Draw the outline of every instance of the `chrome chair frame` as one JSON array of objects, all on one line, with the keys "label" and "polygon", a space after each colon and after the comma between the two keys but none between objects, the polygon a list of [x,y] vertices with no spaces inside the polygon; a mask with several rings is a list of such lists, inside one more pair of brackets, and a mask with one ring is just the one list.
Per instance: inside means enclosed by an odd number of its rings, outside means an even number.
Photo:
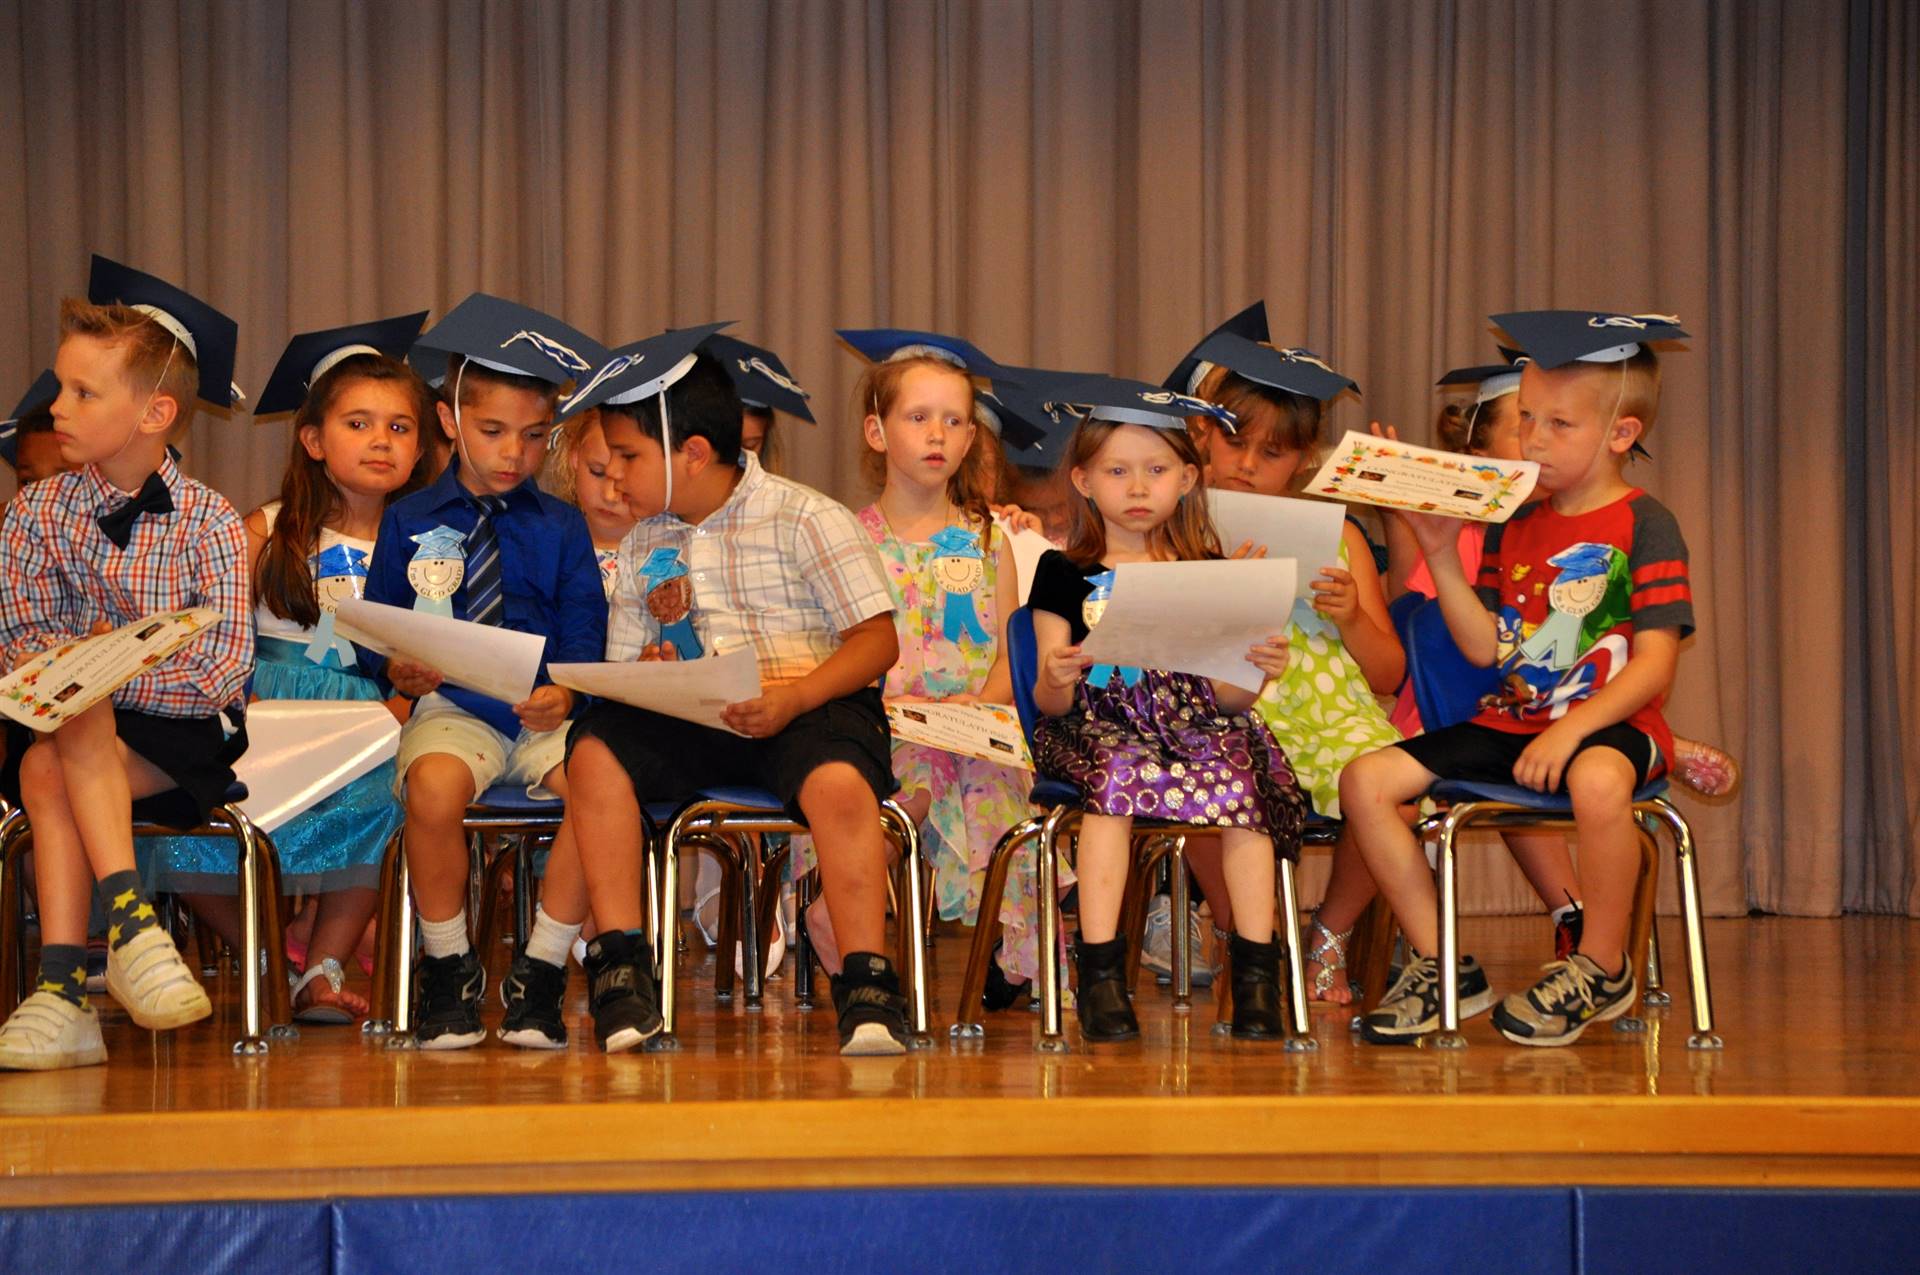
[{"label": "chrome chair frame", "polygon": [[[202,825],[185,830],[136,821],[134,836],[209,836],[230,838],[236,846],[244,956],[239,962],[242,981],[242,1037],[232,1047],[236,1056],[255,1057],[268,1054],[271,1040],[297,1040],[299,1033],[292,1019],[280,903],[282,895],[278,856],[270,837],[253,823],[237,804],[245,798],[237,795],[213,808]],[[0,817],[0,1017],[10,1013],[26,995],[28,978],[21,859],[31,844],[31,830],[24,808],[14,808]]]}]

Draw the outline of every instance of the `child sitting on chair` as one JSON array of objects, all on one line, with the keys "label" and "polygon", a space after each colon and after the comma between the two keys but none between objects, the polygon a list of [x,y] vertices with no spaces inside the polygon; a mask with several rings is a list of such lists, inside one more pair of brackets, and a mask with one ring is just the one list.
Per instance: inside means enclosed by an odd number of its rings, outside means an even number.
[{"label": "child sitting on chair", "polygon": [[1483,970],[1468,957],[1458,970],[1439,970],[1435,887],[1425,858],[1398,810],[1442,778],[1505,783],[1569,797],[1579,837],[1585,914],[1579,946],[1524,993],[1507,996],[1494,1015],[1499,1031],[1519,1044],[1562,1045],[1575,1041],[1589,1024],[1618,1018],[1633,1004],[1637,984],[1625,949],[1642,855],[1631,808],[1634,791],[1667,770],[1674,746],[1660,708],[1673,678],[1680,640],[1694,629],[1685,543],[1670,511],[1621,476],[1628,453],[1650,429],[1659,403],[1658,361],[1645,342],[1685,336],[1670,318],[1536,311],[1495,317],[1529,355],[1517,390],[1522,452],[1540,465],[1538,485],[1550,495],[1488,530],[1476,586],[1463,574],[1454,519],[1404,514],[1425,556],[1449,630],[1469,662],[1498,666],[1503,680],[1473,720],[1416,737],[1357,759],[1342,775],[1341,794],[1347,821],[1408,939],[1412,957],[1380,1006],[1362,1021],[1363,1036],[1376,1043],[1406,1042],[1438,1027],[1442,978],[1459,978],[1462,1017],[1485,1010],[1494,1000]]}]

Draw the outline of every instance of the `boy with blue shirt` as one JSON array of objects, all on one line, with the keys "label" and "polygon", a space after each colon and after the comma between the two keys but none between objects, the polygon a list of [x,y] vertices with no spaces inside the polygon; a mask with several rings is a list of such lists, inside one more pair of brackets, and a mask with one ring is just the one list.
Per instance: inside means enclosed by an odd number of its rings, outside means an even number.
[{"label": "boy with blue shirt", "polygon": [[[475,293],[420,339],[417,347],[447,358],[446,399],[438,408],[443,429],[455,446],[451,464],[431,486],[391,505],[382,521],[365,588],[365,599],[543,636],[547,641],[537,686],[527,700],[515,706],[443,681],[432,667],[361,651],[362,666],[417,703],[401,738],[398,760],[409,868],[423,935],[422,996],[416,1039],[421,1049],[466,1049],[485,1039],[478,1015],[486,974],[467,936],[468,847],[462,824],[473,798],[502,781],[564,798],[566,725],[576,706],[573,693],[548,681],[546,662],[595,661],[604,650],[607,609],[590,533],[580,511],[540,491],[532,480],[544,461],[559,392],[600,353],[594,342],[549,316],[487,295]],[[542,911],[528,950],[565,954],[580,927],[558,925]],[[508,1018],[501,1034],[513,1040],[523,953],[507,983]]]}]

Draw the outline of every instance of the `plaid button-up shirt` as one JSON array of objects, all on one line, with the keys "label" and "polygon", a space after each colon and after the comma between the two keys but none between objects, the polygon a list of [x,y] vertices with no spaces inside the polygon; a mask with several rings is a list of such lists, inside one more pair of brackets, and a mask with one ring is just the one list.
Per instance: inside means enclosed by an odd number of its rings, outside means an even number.
[{"label": "plaid button-up shirt", "polygon": [[764,472],[753,453],[742,453],[744,472],[727,502],[696,527],[669,513],[640,522],[622,543],[605,658],[625,662],[659,639],[660,625],[651,612],[638,569],[656,547],[675,548],[688,569],[694,625],[705,654],[721,654],[751,642],[758,658],[763,685],[792,682],[813,671],[840,647],[842,632],[865,620],[892,612],[894,604],[874,543],[847,508],[811,488]]},{"label": "plaid button-up shirt", "polygon": [[117,547],[99,528],[97,517],[131,500],[92,465],[27,486],[15,497],[0,533],[0,655],[9,669],[54,645],[85,636],[98,620],[117,628],[154,613],[206,606],[220,611],[224,619],[159,665],[120,688],[112,697],[117,707],[183,719],[211,716],[241,699],[254,662],[254,628],[243,521],[222,496],[180,473],[170,456],[158,468],[175,506],[171,513],[144,513],[135,521],[127,548]]}]

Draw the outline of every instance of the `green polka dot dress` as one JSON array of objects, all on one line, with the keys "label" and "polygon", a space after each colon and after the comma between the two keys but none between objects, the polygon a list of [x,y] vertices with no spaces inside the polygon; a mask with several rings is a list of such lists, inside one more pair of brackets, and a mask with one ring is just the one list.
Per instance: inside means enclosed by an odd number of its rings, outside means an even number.
[{"label": "green polka dot dress", "polygon": [[[1335,627],[1312,612],[1312,630],[1293,619],[1287,629],[1292,652],[1286,674],[1268,683],[1254,708],[1284,752],[1316,813],[1328,818],[1340,818],[1339,775],[1347,763],[1360,754],[1399,743],[1402,738],[1376,700],[1357,661],[1347,653]],[[1339,554],[1343,566],[1349,559],[1344,539]]]}]

